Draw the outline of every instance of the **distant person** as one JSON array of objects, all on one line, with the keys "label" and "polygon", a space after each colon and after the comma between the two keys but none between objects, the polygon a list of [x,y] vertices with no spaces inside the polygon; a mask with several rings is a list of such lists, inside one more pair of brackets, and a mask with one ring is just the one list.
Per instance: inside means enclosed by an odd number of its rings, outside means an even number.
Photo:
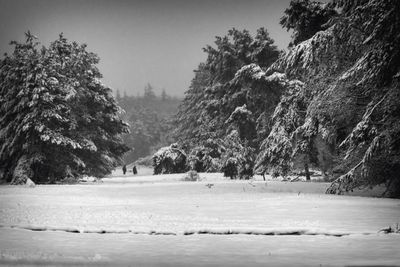
[{"label": "distant person", "polygon": [[134,164],[133,169],[133,174],[136,175],[137,173],[137,168]]},{"label": "distant person", "polygon": [[122,170],[124,175],[125,175],[127,170],[126,165],[123,165]]}]

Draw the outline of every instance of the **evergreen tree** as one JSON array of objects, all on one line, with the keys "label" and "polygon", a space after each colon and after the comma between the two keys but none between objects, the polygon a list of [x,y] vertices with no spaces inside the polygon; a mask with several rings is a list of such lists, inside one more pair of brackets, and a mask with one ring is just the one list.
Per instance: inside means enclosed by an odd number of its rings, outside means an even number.
[{"label": "evergreen tree", "polygon": [[[236,29],[230,29],[225,37],[216,37],[215,48],[209,45],[203,50],[208,54],[206,63],[201,64],[196,72],[190,88],[187,92],[176,119],[177,124],[176,135],[179,141],[195,146],[200,145],[210,138],[223,138],[235,127],[242,123],[230,116],[238,107],[245,105],[252,114],[253,126],[254,129],[261,121],[260,116],[264,115],[266,107],[273,111],[269,106],[279,100],[279,92],[264,90],[266,81],[254,75],[252,71],[263,74],[261,67],[267,67],[278,57],[279,52],[265,29],[261,27],[254,38],[246,30],[240,31]],[[248,142],[255,146],[259,139],[253,128],[251,133],[246,136]],[[270,101],[263,101],[259,95],[269,96]]]},{"label": "evergreen tree", "polygon": [[111,90],[100,82],[101,75],[95,65],[100,61],[97,55],[86,51],[86,45],[79,45],[75,42],[69,43],[62,35],[47,48],[37,49],[38,43],[35,37],[28,32],[26,43],[11,42],[15,47],[13,54],[7,56],[0,61],[0,129],[0,168],[5,178],[13,183],[23,183],[29,178],[36,182],[52,182],[66,178],[76,178],[84,174],[101,177],[107,174],[120,163],[120,158],[127,149],[122,143],[119,135],[127,130],[127,125],[118,118],[119,108],[112,97]]},{"label": "evergreen tree", "polygon": [[190,147],[194,147],[202,142],[202,140],[208,140],[211,136],[207,135],[208,131],[207,130],[208,124],[200,115],[204,109],[204,102],[205,90],[209,83],[210,76],[209,71],[205,68],[205,64],[202,62],[194,72],[195,76],[192,80],[188,91],[185,92],[185,96],[174,119],[174,123],[175,129],[173,133],[174,138],[186,149]]},{"label": "evergreen tree", "polygon": [[116,95],[116,100],[119,104],[121,101],[121,97],[120,92],[117,88]]},{"label": "evergreen tree", "polygon": [[[287,54],[281,56],[271,67],[269,71],[283,71],[289,79],[301,81],[304,85],[293,91],[288,86],[275,112],[271,135],[267,138],[261,154],[271,161],[261,166],[268,167],[272,160],[283,169],[293,168],[297,156],[302,155],[307,168],[309,163],[314,164],[331,177],[337,178],[327,192],[341,193],[359,186],[371,186],[386,183],[388,196],[400,196],[399,163],[399,148],[396,136],[400,133],[398,125],[400,54],[400,22],[400,5],[398,1],[352,1],[335,0],[326,6],[338,11],[334,19],[330,20],[317,32],[311,31],[304,41],[292,47]],[[310,10],[306,10],[299,17],[309,17]],[[294,114],[297,119],[292,123],[289,114]],[[283,146],[278,143],[284,144],[285,150],[272,148]],[[300,25],[301,20],[292,20]],[[297,105],[300,98],[301,108]]]},{"label": "evergreen tree", "polygon": [[161,148],[154,154],[152,158],[153,160],[154,174],[162,174],[181,173],[187,171],[187,166],[186,161],[187,157],[183,150],[181,150],[177,144],[171,144],[170,146]]},{"label": "evergreen tree", "polygon": [[239,179],[249,179],[253,177],[254,171],[253,172],[254,167],[255,157],[254,149],[250,147],[247,143],[241,140],[238,132],[234,130],[227,135],[221,142],[223,148],[223,152],[221,158],[222,168],[220,169],[224,172],[224,176],[229,177],[232,179],[239,177]]},{"label": "evergreen tree", "polygon": [[290,2],[290,6],[284,11],[285,15],[281,18],[280,23],[282,26],[288,30],[293,30],[292,40],[289,45],[290,47],[310,38],[316,33],[327,28],[327,22],[337,14],[332,5],[330,4],[323,5],[322,3],[309,0],[296,0]]},{"label": "evergreen tree", "polygon": [[[286,91],[282,96],[280,102],[276,107],[271,119],[272,121],[272,128],[268,135],[262,142],[260,152],[257,158],[256,166],[257,172],[261,173],[270,172],[274,177],[279,176],[286,176],[291,173],[294,154],[293,141],[295,138],[295,130],[304,123],[304,112],[306,111],[305,98],[303,87],[303,83],[299,81],[294,81],[290,82],[286,80]],[[310,162],[306,161],[302,158],[304,164],[308,164]]]},{"label": "evergreen tree", "polygon": [[[252,37],[247,30],[240,31],[236,29],[230,29],[225,37],[216,37],[215,47],[207,46],[204,50],[207,54],[207,59],[205,63],[201,64],[196,72],[190,88],[187,92],[184,100],[176,117],[176,127],[175,136],[184,146],[188,150],[195,149],[190,154],[198,166],[208,171],[215,171],[216,166],[222,168],[230,157],[230,170],[235,157],[237,175],[241,178],[251,176],[254,162],[246,162],[247,169],[243,167],[237,153],[232,154],[236,147],[241,147],[244,151],[248,151],[246,158],[254,160],[260,142],[269,131],[267,119],[278,102],[282,87],[275,79],[269,79],[265,74],[265,69],[273,63],[280,55],[266,29],[262,28],[257,31],[256,37]],[[222,152],[219,159],[208,156],[208,149],[206,145],[211,140],[215,140]],[[236,132],[239,139],[233,139],[229,137],[231,132]]]},{"label": "evergreen tree", "polygon": [[149,99],[154,99],[156,96],[154,92],[153,88],[149,82],[145,87],[144,90],[144,98]]},{"label": "evergreen tree", "polygon": [[161,98],[162,101],[166,101],[169,96],[167,94],[165,90],[166,89],[162,89]]}]

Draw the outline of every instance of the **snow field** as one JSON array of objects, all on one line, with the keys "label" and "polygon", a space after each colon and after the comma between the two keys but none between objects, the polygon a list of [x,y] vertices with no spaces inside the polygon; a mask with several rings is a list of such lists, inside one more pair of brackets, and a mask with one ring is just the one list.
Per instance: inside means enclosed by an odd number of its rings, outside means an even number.
[{"label": "snow field", "polygon": [[182,182],[183,174],[175,175],[110,177],[96,183],[90,182],[74,185],[40,185],[33,188],[10,186],[0,186],[0,265],[16,264],[21,265],[35,263],[39,265],[121,265],[180,266],[196,265],[200,266],[263,266],[267,263],[273,265],[317,265],[322,264],[335,265],[358,264],[396,264],[400,259],[397,250],[400,244],[400,235],[377,233],[381,229],[400,222],[400,200],[328,195],[324,194],[328,183],[284,182],[258,179],[254,181],[230,180],[223,178],[221,174],[200,174],[201,182]]},{"label": "snow field", "polygon": [[209,230],[218,232],[231,231],[248,232],[252,229],[266,233],[292,231],[345,234],[356,233],[376,233],[381,229],[400,221],[400,200],[328,195],[323,194],[328,184],[324,183],[285,182],[273,181],[230,181],[217,176],[221,174],[210,174],[199,182],[183,182],[178,180],[179,175],[146,176],[129,178],[105,178],[103,183],[90,183],[75,185],[47,185],[30,188],[6,186],[0,188],[0,225],[4,227],[64,229],[81,232],[165,232],[177,234]]}]

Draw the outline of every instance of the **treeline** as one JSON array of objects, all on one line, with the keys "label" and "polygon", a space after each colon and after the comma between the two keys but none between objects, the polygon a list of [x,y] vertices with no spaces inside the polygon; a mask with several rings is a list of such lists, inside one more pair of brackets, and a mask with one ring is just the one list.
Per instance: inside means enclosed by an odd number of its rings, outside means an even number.
[{"label": "treeline", "polygon": [[181,99],[171,96],[163,89],[160,95],[156,95],[155,91],[151,84],[147,84],[144,89],[143,95],[133,96],[129,96],[125,94],[121,97],[120,92],[116,90],[116,100],[119,105],[124,111],[121,115],[122,119],[130,125],[130,132],[122,136],[123,143],[131,149],[123,157],[125,164],[132,163],[138,159],[153,154],[159,148],[172,142],[171,135],[172,127],[171,118],[176,113]]},{"label": "treeline", "polygon": [[338,193],[358,187],[385,184],[387,188],[386,196],[400,196],[400,90],[399,86],[400,70],[400,2],[395,0],[369,1],[334,0],[326,4],[305,0],[291,2],[280,22],[284,28],[293,32],[288,53],[278,51],[266,29],[260,28],[254,37],[247,30],[231,29],[226,36],[216,37],[215,45],[204,48],[208,60],[200,64],[175,118],[174,136],[180,146],[186,151],[191,168],[201,171],[223,171],[229,169],[239,177],[250,177],[254,172],[285,176],[294,172],[303,172],[309,180],[309,168],[319,168],[327,180],[334,181],[327,192]]}]

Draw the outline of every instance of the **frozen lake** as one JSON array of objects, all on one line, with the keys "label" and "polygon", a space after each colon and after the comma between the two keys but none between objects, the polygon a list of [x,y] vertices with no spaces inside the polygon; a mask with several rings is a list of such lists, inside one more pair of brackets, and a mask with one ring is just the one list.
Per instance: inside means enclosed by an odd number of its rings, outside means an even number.
[{"label": "frozen lake", "polygon": [[221,174],[200,174],[203,180],[199,182],[186,182],[180,181],[184,174],[174,175],[105,178],[103,183],[87,183],[76,185],[49,185],[32,188],[5,186],[0,187],[0,263],[4,265],[110,265],[181,266],[196,265],[207,266],[324,265],[395,265],[400,263],[400,235],[377,233],[381,229],[400,222],[400,200],[345,196],[324,195],[327,184],[317,183],[265,181],[230,181],[223,178]]}]

